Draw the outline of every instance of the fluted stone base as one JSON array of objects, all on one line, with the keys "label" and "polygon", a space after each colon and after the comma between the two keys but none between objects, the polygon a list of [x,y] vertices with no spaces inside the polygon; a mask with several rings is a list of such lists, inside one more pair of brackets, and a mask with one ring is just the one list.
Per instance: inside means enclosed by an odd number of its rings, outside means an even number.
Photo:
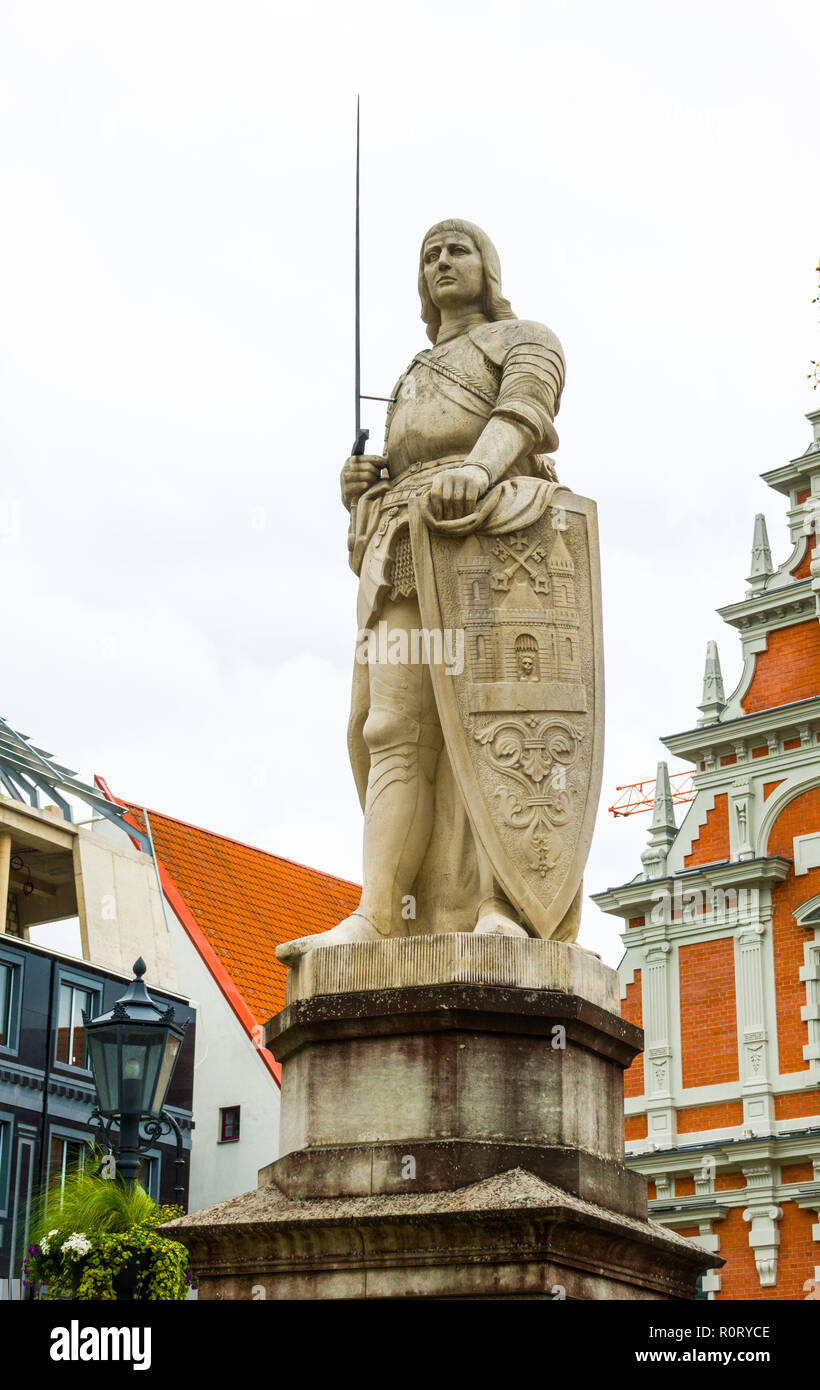
[{"label": "fluted stone base", "polygon": [[623,1165],[623,1072],[642,1045],[641,1031],[619,1017],[617,975],[588,952],[563,942],[452,934],[321,948],[302,958],[289,972],[286,1008],[267,1025],[266,1041],[282,1064],[281,1156],[261,1171],[257,1191],[171,1224],[191,1252],[202,1298],[251,1298],[254,1287],[269,1298],[523,1296],[587,1298],[693,1298],[696,1276],[717,1260],[647,1220],[646,1181]]}]

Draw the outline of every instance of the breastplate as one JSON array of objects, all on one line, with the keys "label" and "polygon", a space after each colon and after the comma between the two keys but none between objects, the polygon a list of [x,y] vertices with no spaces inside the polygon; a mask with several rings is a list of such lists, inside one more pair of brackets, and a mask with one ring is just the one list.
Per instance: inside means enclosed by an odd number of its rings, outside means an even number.
[{"label": "breastplate", "polygon": [[396,401],[391,410],[387,431],[386,448],[390,477],[397,477],[413,464],[456,455],[464,457],[471,451],[491,414],[498,390],[499,375],[466,333],[451,342],[418,355],[399,382]]}]

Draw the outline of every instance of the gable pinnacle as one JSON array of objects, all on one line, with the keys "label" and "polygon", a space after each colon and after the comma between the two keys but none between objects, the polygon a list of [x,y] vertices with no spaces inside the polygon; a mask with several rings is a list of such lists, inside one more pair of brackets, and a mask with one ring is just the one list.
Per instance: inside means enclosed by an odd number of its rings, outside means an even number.
[{"label": "gable pinnacle", "polygon": [[651,831],[662,830],[670,828],[674,831],[676,827],[674,807],[667,763],[661,760],[657,766],[657,770],[653,813],[650,827]]},{"label": "gable pinnacle", "polygon": [[751,571],[748,577],[750,583],[756,588],[765,587],[765,579],[773,573],[773,567],[765,517],[761,512],[755,516]]},{"label": "gable pinnacle", "polygon": [[657,768],[653,812],[649,835],[649,843],[641,858],[646,878],[650,879],[661,878],[666,875],[668,854],[675,840],[677,833],[671,787],[666,761],[659,761]]},{"label": "gable pinnacle", "polygon": [[708,641],[707,647],[701,704],[698,706],[704,717],[698,721],[699,725],[716,722],[726,705],[718,650],[716,641]]}]

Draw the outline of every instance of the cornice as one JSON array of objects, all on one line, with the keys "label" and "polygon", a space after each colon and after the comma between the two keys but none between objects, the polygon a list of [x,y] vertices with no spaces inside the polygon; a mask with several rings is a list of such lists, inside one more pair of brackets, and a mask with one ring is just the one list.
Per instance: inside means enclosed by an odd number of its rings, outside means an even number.
[{"label": "cornice", "polygon": [[790,860],[777,856],[742,860],[726,861],[685,870],[677,874],[656,879],[645,879],[610,888],[590,897],[602,910],[626,916],[632,915],[633,909],[646,908],[659,902],[658,891],[674,897],[675,893],[697,888],[758,887],[783,881],[793,865]]},{"label": "cornice", "polygon": [[51,1078],[47,1088],[48,1094],[58,1098],[76,1102],[93,1107],[97,1105],[97,1093],[94,1088],[77,1081],[66,1079],[57,1079]]},{"label": "cornice", "polygon": [[764,472],[760,475],[763,481],[774,490],[789,497],[793,491],[800,490],[800,484],[809,482],[813,474],[820,472],[820,450],[810,447],[808,451],[778,468]]},{"label": "cornice", "polygon": [[[778,1135],[757,1136],[749,1138],[726,1138],[663,1150],[650,1150],[626,1153],[625,1160],[627,1167],[638,1170],[647,1177],[683,1175],[691,1176],[706,1153],[713,1155],[719,1170],[732,1171],[741,1163],[747,1165],[758,1162],[788,1163],[797,1158],[820,1158],[820,1128]],[[799,1189],[801,1194],[814,1184],[802,1184]],[[736,1190],[748,1194],[750,1189],[745,1186]],[[698,1194],[694,1194],[690,1201],[698,1201]],[[792,1184],[779,1184],[791,1188]]]},{"label": "cornice", "polygon": [[[820,698],[814,697],[808,699],[777,706],[733,719],[694,727],[680,733],[663,736],[660,740],[669,751],[685,760],[696,762],[707,752],[728,746],[733,750],[736,743],[760,738],[783,729],[793,729],[801,725],[820,724]],[[738,775],[736,769],[744,767],[756,770],[755,761],[750,758],[726,768],[712,770],[721,771],[728,776]]]},{"label": "cornice", "polygon": [[[51,1075],[46,1088],[48,1096],[77,1103],[90,1111],[96,1108],[98,1102],[97,1091],[88,1082]],[[12,1060],[0,1058],[0,1084],[12,1085],[42,1095],[44,1084],[43,1072],[25,1067]],[[183,1130],[193,1130],[192,1113],[173,1107],[167,1107]],[[42,1102],[38,1100],[38,1109]],[[161,1138],[160,1143],[167,1142]]]},{"label": "cornice", "polygon": [[[56,1098],[72,1101],[94,1108],[97,1104],[97,1092],[87,1081],[52,1074],[49,1078],[46,1088],[47,1094]],[[42,1094],[44,1086],[44,1074],[40,1071],[27,1068],[9,1059],[1,1059],[0,1064],[0,1082]]]},{"label": "cornice", "polygon": [[[723,1205],[722,1201],[710,1201],[706,1194],[693,1197],[676,1199],[670,1202],[665,1199],[662,1201],[650,1200],[648,1204],[650,1219],[661,1224],[674,1222],[678,1224],[684,1215],[688,1223],[696,1224],[723,1220],[728,1216],[732,1203]],[[724,1194],[715,1195],[722,1199]]]},{"label": "cornice", "polygon": [[29,1089],[36,1092],[43,1092],[43,1073],[26,1068],[8,1058],[0,1058],[0,1083],[15,1085],[23,1089]]},{"label": "cornice", "polygon": [[804,615],[806,619],[816,616],[816,602],[811,579],[793,580],[787,584],[762,590],[741,600],[717,609],[718,613],[726,623],[745,633],[753,630],[763,632],[773,626],[794,623]]}]

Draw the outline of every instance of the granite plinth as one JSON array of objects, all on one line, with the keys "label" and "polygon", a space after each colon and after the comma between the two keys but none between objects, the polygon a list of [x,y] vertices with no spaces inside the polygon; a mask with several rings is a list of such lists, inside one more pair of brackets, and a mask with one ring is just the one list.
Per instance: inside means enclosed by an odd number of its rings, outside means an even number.
[{"label": "granite plinth", "polygon": [[466,1297],[693,1298],[697,1275],[719,1261],[648,1220],[645,1180],[624,1165],[623,1072],[641,1048],[642,1032],[619,1016],[617,975],[591,954],[565,942],[455,935],[318,948],[290,969],[286,1008],[267,1025],[265,1040],[282,1065],[281,1155],[260,1171],[258,1190],[168,1227],[189,1248],[204,1298]]},{"label": "granite plinth", "polygon": [[288,1196],[273,1182],[218,1206],[168,1224],[164,1231],[188,1247],[199,1285],[199,1298],[207,1300],[397,1298],[538,1298],[548,1300],[673,1300],[693,1298],[696,1276],[715,1261],[688,1241],[652,1223],[617,1214],[573,1196],[524,1170],[514,1169],[457,1189],[424,1193],[302,1200]]}]

